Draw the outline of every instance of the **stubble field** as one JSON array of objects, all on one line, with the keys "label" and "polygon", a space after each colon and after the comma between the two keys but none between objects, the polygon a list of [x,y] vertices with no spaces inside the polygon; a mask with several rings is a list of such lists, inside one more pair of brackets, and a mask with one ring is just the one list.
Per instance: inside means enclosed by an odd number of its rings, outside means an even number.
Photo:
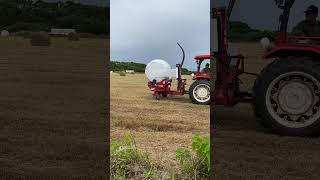
[{"label": "stubble field", "polygon": [[20,177],[31,179],[41,179],[70,177],[89,179],[104,176],[105,170],[103,164],[106,141],[106,115],[107,89],[106,68],[109,44],[107,39],[85,39],[75,42],[60,38],[54,38],[51,47],[34,47],[30,46],[29,40],[17,37],[0,38],[0,85],[1,89],[0,104],[0,138],[1,142],[0,149],[0,179],[14,179]]},{"label": "stubble field", "polygon": [[[216,129],[213,141],[214,143],[214,175],[215,179],[269,179],[286,179],[290,180],[305,179],[317,179],[319,176],[320,152],[319,154],[320,143],[318,138],[282,137],[268,132],[257,124],[250,104],[239,104],[232,108],[218,106],[214,108]],[[117,138],[126,133],[130,133],[135,137],[138,147],[151,154],[152,158],[160,162],[165,166],[172,164],[176,164],[175,159],[175,150],[179,147],[190,148],[192,135],[199,132],[209,136],[209,106],[203,106],[192,104],[187,95],[183,97],[171,97],[158,101],[153,98],[146,84],[147,80],[144,74],[140,74],[121,76],[118,74],[111,74],[111,134],[112,138]],[[238,45],[241,51],[246,58],[245,67],[246,71],[259,73],[263,67],[267,64],[261,57],[262,53],[259,44],[251,43],[242,43]],[[244,75],[240,78],[243,82],[242,87],[243,90],[250,90],[256,78]],[[190,76],[187,82],[191,83]]]},{"label": "stubble field", "polygon": [[[106,40],[87,39],[76,42],[72,42],[62,39],[54,39],[52,47],[48,48],[31,47],[27,40],[20,38],[0,39],[1,96],[0,101],[1,145],[0,152],[1,174],[10,177],[17,175],[26,175],[30,177],[49,176],[63,176],[72,175],[78,177],[86,177],[102,173],[96,171],[98,162],[103,160],[99,154],[103,154],[106,140],[104,135],[106,111],[106,65],[108,54],[108,44]],[[320,162],[320,145],[319,138],[282,137],[268,133],[257,125],[250,104],[239,104],[232,108],[215,107],[217,129],[214,140],[215,163],[214,167],[216,179],[316,179],[320,176],[318,169]],[[192,104],[187,95],[183,97],[171,97],[158,101],[153,98],[147,86],[147,80],[144,74],[121,76],[117,74],[111,74],[110,81],[110,100],[111,138],[117,138],[126,133],[131,133],[135,138],[138,147],[151,154],[152,158],[164,165],[176,164],[175,157],[175,150],[179,147],[190,148],[192,137],[195,133],[209,134],[209,106],[203,106]],[[261,51],[258,44],[242,43],[240,49],[246,57],[246,71],[259,72],[265,64],[261,57]],[[242,75],[245,90],[251,88],[255,78]],[[192,81],[188,76],[188,85]],[[87,175],[88,169],[91,173]]]},{"label": "stubble field", "polygon": [[[176,165],[175,154],[176,149],[180,147],[187,148],[191,148],[192,139],[193,135],[197,133],[204,135],[209,136],[209,106],[204,106],[192,104],[188,95],[182,96],[169,96],[159,101],[154,99],[147,85],[147,79],[144,74],[138,74],[122,76],[114,72],[111,76],[111,91],[110,95],[111,111],[111,138],[116,139],[127,133],[131,134],[134,138],[139,148],[150,154],[151,158],[155,160],[165,167],[172,167]],[[186,76],[188,79],[188,85],[192,82],[191,76]]]}]

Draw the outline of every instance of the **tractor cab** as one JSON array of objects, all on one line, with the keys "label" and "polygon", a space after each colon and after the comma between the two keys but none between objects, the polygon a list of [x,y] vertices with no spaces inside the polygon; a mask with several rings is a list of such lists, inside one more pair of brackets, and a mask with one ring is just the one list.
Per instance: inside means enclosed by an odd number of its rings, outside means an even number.
[{"label": "tractor cab", "polygon": [[207,55],[199,55],[195,56],[194,60],[195,58],[197,65],[197,71],[195,72],[193,76],[193,80],[203,78],[201,79],[206,79],[210,80],[210,73],[208,72],[203,72],[201,71],[203,67],[201,67],[204,61],[208,61],[209,65],[210,63],[210,54],[205,54]]},{"label": "tractor cab", "polygon": [[193,59],[195,59],[198,66],[197,67],[197,72],[200,72],[201,71],[200,67],[201,69],[201,65],[204,60],[210,60],[210,54],[205,54],[207,55],[199,55],[195,56],[195,58]]}]

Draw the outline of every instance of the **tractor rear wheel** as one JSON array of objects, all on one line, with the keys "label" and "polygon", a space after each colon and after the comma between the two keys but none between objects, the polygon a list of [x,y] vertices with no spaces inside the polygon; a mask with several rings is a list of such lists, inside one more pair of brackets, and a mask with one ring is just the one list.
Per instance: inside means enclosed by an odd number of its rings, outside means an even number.
[{"label": "tractor rear wheel", "polygon": [[272,131],[282,135],[297,136],[307,136],[318,135],[320,132],[320,62],[311,59],[297,58],[292,59],[286,59],[276,60],[263,69],[263,70],[255,82],[253,89],[253,108],[259,121],[263,126],[272,130]]},{"label": "tractor rear wheel", "polygon": [[208,80],[202,79],[198,79],[200,80],[197,80],[193,83],[192,84],[189,89],[189,96],[193,103],[197,104],[201,104],[206,105],[210,104],[210,83]]}]

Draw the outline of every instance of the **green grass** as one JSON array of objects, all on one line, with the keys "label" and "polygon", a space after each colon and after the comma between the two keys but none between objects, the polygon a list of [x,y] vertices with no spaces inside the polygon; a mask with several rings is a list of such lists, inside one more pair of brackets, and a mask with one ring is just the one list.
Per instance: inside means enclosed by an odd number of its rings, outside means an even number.
[{"label": "green grass", "polygon": [[113,140],[111,144],[111,179],[116,180],[139,179],[161,179],[162,172],[160,167],[154,162],[149,158],[148,154],[142,152],[137,148],[136,144],[131,136],[127,134],[122,137],[121,139],[117,140]]},{"label": "green grass", "polygon": [[176,157],[180,164],[182,172],[182,178],[185,179],[208,179],[210,175],[210,142],[208,137],[203,137],[199,135],[195,135],[193,138],[192,148],[192,152],[186,149],[181,148],[177,149],[176,153]]},{"label": "green grass", "polygon": [[111,179],[114,180],[143,179],[153,180],[164,179],[174,180],[177,179],[194,180],[207,179],[209,178],[210,162],[210,143],[209,138],[197,135],[193,136],[192,151],[186,149],[178,148],[176,152],[176,157],[179,163],[180,167],[177,169],[170,167],[165,168],[158,165],[155,161],[150,158],[148,154],[143,152],[138,149],[134,140],[129,134],[125,134],[123,137],[117,140],[112,140],[111,145]]}]

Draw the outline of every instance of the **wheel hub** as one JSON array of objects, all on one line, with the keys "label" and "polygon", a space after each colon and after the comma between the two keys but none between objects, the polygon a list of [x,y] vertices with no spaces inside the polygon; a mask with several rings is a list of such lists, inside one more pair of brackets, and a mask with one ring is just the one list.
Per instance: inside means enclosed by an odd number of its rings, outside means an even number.
[{"label": "wheel hub", "polygon": [[210,87],[208,85],[204,84],[200,84],[194,88],[193,94],[195,99],[200,102],[205,102],[209,100],[210,98]]},{"label": "wheel hub", "polygon": [[197,92],[198,97],[203,98],[207,97],[208,96],[208,92],[206,88],[202,87],[200,87],[199,89],[198,87],[196,94]]},{"label": "wheel hub", "polygon": [[293,128],[300,128],[305,127],[311,124],[317,120],[320,116],[319,109],[320,104],[319,91],[320,85],[319,81],[312,76],[303,72],[290,72],[282,75],[273,80],[269,87],[268,86],[266,101],[268,110],[271,116],[277,121],[281,124]]},{"label": "wheel hub", "polygon": [[289,114],[297,115],[305,113],[308,109],[310,109],[313,103],[313,94],[311,90],[306,84],[298,82],[290,82],[292,83],[288,83],[282,87],[279,91],[278,96],[278,101],[281,109],[285,112]]}]

